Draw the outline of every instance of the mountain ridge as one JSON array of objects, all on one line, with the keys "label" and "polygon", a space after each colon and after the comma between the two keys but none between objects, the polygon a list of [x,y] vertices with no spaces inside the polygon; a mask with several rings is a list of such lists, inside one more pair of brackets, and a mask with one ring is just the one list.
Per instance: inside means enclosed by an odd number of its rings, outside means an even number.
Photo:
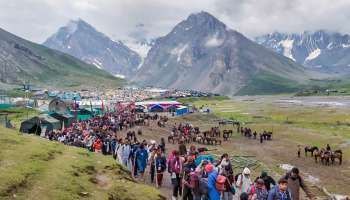
[{"label": "mountain ridge", "polygon": [[69,21],[67,25],[59,28],[58,31],[48,38],[43,44],[44,45],[50,48],[64,52],[95,66],[100,69],[104,69],[114,75],[122,77],[128,76],[135,71],[141,62],[141,58],[136,52],[132,50],[119,40],[117,41],[113,40],[83,20],[81,19]]},{"label": "mountain ridge", "polygon": [[209,13],[203,12],[192,14],[186,19],[177,24],[167,35],[157,39],[148,54],[143,65],[134,77],[133,80],[144,85],[150,85],[174,88],[193,89],[213,92],[228,95],[233,95],[237,93],[251,82],[252,78],[256,76],[260,73],[266,72],[282,79],[288,79],[296,85],[308,79],[303,67],[251,41],[240,33],[228,27]]},{"label": "mountain ridge", "polygon": [[280,54],[285,56],[306,67],[314,70],[329,73],[345,73],[350,74],[350,35],[324,30],[319,30],[317,31],[305,31],[302,33],[284,33],[276,32],[260,36],[255,38],[256,42]]}]

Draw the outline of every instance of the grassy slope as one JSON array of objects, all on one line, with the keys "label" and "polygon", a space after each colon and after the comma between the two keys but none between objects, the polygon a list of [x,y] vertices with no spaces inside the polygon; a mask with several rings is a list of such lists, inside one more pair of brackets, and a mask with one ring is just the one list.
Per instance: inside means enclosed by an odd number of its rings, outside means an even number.
[{"label": "grassy slope", "polygon": [[39,113],[40,112],[34,109],[24,108],[10,108],[8,109],[0,109],[0,113],[7,113],[8,115],[8,119],[11,120],[11,124],[15,126],[18,130],[20,127],[21,122],[25,120],[38,115]]},{"label": "grassy slope", "polygon": [[112,199],[125,200],[129,199],[152,200],[161,199],[158,191],[150,187],[136,183],[131,180],[128,172],[120,166],[109,156],[104,156],[88,152],[84,149],[66,146],[55,142],[51,142],[34,136],[22,135],[15,131],[0,127],[0,199],[80,199]]},{"label": "grassy slope", "polygon": [[261,73],[253,78],[248,84],[238,91],[236,95],[253,95],[270,94],[287,93],[291,93],[299,91],[299,90],[305,86],[303,86],[295,81],[289,80],[285,78],[278,76],[268,72],[263,72],[265,73]]},{"label": "grassy slope", "polygon": [[48,48],[41,45],[36,44],[32,43],[28,43],[33,49],[46,58],[45,63],[51,69],[44,73],[39,75],[39,85],[42,81],[42,83],[57,87],[75,87],[87,85],[89,86],[93,85],[100,86],[105,85],[110,87],[113,86],[120,86],[125,82],[121,79],[113,77],[112,75],[102,70],[98,69],[94,66],[87,64],[71,56]]},{"label": "grassy slope", "polygon": [[[307,87],[304,88],[303,92],[298,93],[297,95],[302,96],[313,96],[334,95],[350,95],[350,82],[348,77],[344,77],[340,79],[335,79],[315,80],[311,80]],[[326,92],[327,89],[336,90],[338,91],[336,92]]]},{"label": "grassy slope", "polygon": [[[18,66],[24,70],[16,75],[18,76],[24,81],[30,80],[33,84],[44,86],[51,86],[57,88],[66,88],[84,86],[97,86],[114,87],[123,85],[126,81],[115,77],[107,72],[99,69],[92,65],[87,64],[69,55],[26,40],[16,36],[4,30],[0,29],[0,38],[11,44],[18,44],[22,50],[16,48],[14,56]],[[36,57],[32,56],[33,53]]]}]

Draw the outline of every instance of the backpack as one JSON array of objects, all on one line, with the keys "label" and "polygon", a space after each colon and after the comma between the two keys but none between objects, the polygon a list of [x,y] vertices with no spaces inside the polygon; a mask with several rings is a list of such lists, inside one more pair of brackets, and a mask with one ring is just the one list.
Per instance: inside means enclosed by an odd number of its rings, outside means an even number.
[{"label": "backpack", "polygon": [[194,172],[191,172],[190,174],[190,178],[189,183],[191,188],[193,189],[199,186],[199,179],[198,175]]},{"label": "backpack", "polygon": [[226,191],[225,190],[225,184],[227,180],[228,179],[224,176],[220,175],[218,175],[216,179],[216,189],[220,192]]},{"label": "backpack", "polygon": [[200,178],[199,181],[199,193],[202,195],[207,195],[208,193],[208,179],[206,178]]}]

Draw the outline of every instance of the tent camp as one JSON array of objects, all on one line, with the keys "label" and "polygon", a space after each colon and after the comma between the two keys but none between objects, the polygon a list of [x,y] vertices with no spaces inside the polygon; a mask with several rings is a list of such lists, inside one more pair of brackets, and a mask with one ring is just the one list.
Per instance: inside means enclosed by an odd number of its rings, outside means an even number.
[{"label": "tent camp", "polygon": [[156,104],[154,105],[149,107],[149,111],[152,112],[164,112],[165,108],[164,110],[164,107],[160,106],[162,105]]},{"label": "tent camp", "polygon": [[49,113],[50,116],[60,121],[61,125],[62,128],[63,124],[65,128],[69,127],[74,121],[74,116],[67,114],[62,114],[54,112],[53,113]]},{"label": "tent camp", "polygon": [[184,115],[189,113],[189,111],[188,107],[184,106],[181,106],[177,108],[176,111],[176,115],[179,116]]},{"label": "tent camp", "polygon": [[94,115],[94,113],[87,109],[79,109],[76,114],[74,111],[71,112],[72,117],[73,116],[77,115],[75,116],[78,118],[76,119],[80,121],[82,120],[86,120],[91,119]]},{"label": "tent camp", "polygon": [[168,106],[166,109],[167,112],[176,112],[176,109],[180,106],[174,105],[170,105],[172,106]]},{"label": "tent camp", "polygon": [[61,125],[60,121],[48,115],[40,115],[29,119],[22,122],[20,128],[20,132],[25,133],[33,133],[39,135],[44,131],[48,131],[61,129]]},{"label": "tent camp", "polygon": [[146,107],[141,105],[137,105],[135,108],[135,112],[142,113],[146,111],[148,109]]}]

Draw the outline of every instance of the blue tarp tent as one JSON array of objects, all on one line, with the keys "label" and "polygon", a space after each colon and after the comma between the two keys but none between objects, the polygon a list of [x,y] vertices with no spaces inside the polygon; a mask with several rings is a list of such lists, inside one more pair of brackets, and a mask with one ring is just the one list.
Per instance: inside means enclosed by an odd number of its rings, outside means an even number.
[{"label": "blue tarp tent", "polygon": [[189,111],[188,107],[184,106],[180,106],[180,107],[176,109],[176,114],[177,116],[181,115],[185,115],[185,114],[189,113]]},{"label": "blue tarp tent", "polygon": [[160,105],[158,104],[157,104],[150,106],[149,109],[150,112],[164,112],[165,109]]}]

